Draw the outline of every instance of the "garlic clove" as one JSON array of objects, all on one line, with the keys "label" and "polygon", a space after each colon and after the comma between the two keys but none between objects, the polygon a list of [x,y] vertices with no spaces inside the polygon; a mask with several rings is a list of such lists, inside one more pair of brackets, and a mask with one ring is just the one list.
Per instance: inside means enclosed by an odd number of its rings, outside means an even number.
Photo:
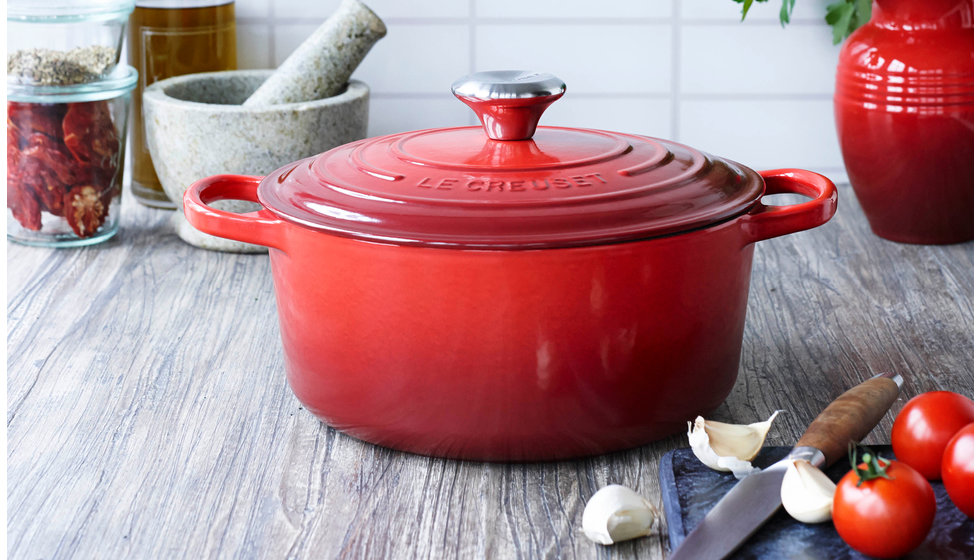
[{"label": "garlic clove", "polygon": [[632,490],[621,485],[614,484],[603,487],[590,498],[583,513],[582,525],[585,534],[590,540],[607,545],[652,534],[655,517],[654,508],[648,501]]},{"label": "garlic clove", "polygon": [[740,460],[734,457],[722,456],[717,459],[718,470],[732,472],[736,479],[741,479],[761,469],[753,466],[749,460]]},{"label": "garlic clove", "polygon": [[688,422],[688,432],[689,442],[696,457],[707,466],[715,470],[732,473],[740,479],[757,470],[751,463],[761,449],[773,421],[780,411],[776,410],[767,420],[746,425],[738,425],[706,420],[699,415],[693,423]]},{"label": "garlic clove", "polygon": [[704,421],[704,427],[712,447],[718,455],[735,457],[742,460],[752,460],[758,455],[773,421],[780,411],[776,410],[767,420],[746,425],[738,425],[712,421]]},{"label": "garlic clove", "polygon": [[781,498],[784,509],[794,518],[804,523],[821,523],[831,520],[831,510],[836,486],[832,480],[821,470],[807,461],[798,459],[793,461],[785,473],[781,487]]}]

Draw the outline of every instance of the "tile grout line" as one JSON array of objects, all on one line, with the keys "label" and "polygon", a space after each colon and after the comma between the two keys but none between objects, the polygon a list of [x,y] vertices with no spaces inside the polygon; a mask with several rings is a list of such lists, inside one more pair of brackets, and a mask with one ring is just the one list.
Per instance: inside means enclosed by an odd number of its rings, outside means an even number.
[{"label": "tile grout line", "polygon": [[467,20],[469,48],[469,73],[473,73],[476,72],[476,30],[477,26],[476,5],[476,0],[469,0],[469,11]]},{"label": "tile grout line", "polygon": [[[385,23],[400,25],[456,25],[476,22],[486,25],[541,25],[552,26],[575,25],[624,26],[647,25],[669,25],[679,21],[681,16],[673,17],[603,18],[553,18],[513,17],[509,18],[493,17],[477,17],[471,7],[471,15],[466,17],[448,17],[396,16],[385,18]],[[733,22],[727,19],[690,19],[683,22],[688,25],[719,27],[779,27],[778,22],[762,21]],[[294,25],[311,25],[311,18],[291,16],[274,18],[269,10],[273,24]],[[821,19],[793,19],[793,26],[822,26],[827,24]],[[251,23],[266,22],[265,18],[247,16],[240,19],[243,23]]]},{"label": "tile grout line", "polygon": [[[688,93],[677,97],[682,97],[684,101],[717,101],[750,102],[765,101],[769,102],[790,101],[827,101],[832,100],[833,93],[785,93],[736,92],[732,93]],[[661,92],[634,92],[605,90],[601,92],[587,92],[575,91],[575,99],[610,99],[614,100],[665,99],[674,102],[675,94],[672,90]],[[441,89],[428,91],[372,91],[372,95],[380,97],[431,98],[441,98],[445,96],[445,91]]]},{"label": "tile grout line", "polygon": [[[477,53],[476,55],[477,43],[476,35],[477,29],[477,0],[469,0],[468,34],[469,48],[469,73],[473,73],[477,71]],[[472,112],[469,116],[469,121],[471,125],[475,125],[479,124],[478,120]]]},{"label": "tile grout line", "polygon": [[269,33],[268,34],[268,49],[266,55],[266,64],[268,68],[276,68],[275,59],[275,45],[276,23],[274,16],[274,0],[266,0],[267,6],[267,24]]},{"label": "tile grout line", "polygon": [[671,22],[672,30],[671,45],[672,49],[671,58],[671,101],[670,138],[676,140],[680,138],[680,84],[681,62],[680,52],[681,48],[681,18],[680,13],[682,5],[682,0],[673,0],[672,20]]}]

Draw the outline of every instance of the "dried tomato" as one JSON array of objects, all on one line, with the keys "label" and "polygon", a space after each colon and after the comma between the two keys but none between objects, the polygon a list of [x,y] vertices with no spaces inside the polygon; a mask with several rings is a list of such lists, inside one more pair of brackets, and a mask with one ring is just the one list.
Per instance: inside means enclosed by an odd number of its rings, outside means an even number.
[{"label": "dried tomato", "polygon": [[33,182],[40,185],[40,178],[29,175],[25,169],[23,156],[21,150],[21,141],[19,133],[8,117],[7,140],[7,205],[13,216],[24,228],[36,231],[41,229],[41,206],[34,193],[35,188],[29,183]]},{"label": "dried tomato", "polygon": [[77,181],[78,165],[63,145],[40,133],[34,133],[27,139],[27,146],[20,152],[20,181],[23,186],[30,186],[43,209],[57,216],[63,215],[64,197],[69,187]]},{"label": "dried tomato", "polygon": [[62,121],[67,110],[66,104],[52,104],[8,102],[7,106],[8,112],[8,127],[12,124],[20,133],[21,137],[25,139],[33,133],[38,132],[59,140],[63,137]]},{"label": "dried tomato", "polygon": [[7,206],[11,211],[13,216],[24,228],[36,231],[41,229],[40,205],[33,194],[33,189],[25,186],[22,178],[23,172],[18,142],[17,133],[12,127],[8,127],[7,136]]},{"label": "dried tomato", "polygon": [[87,184],[95,187],[101,192],[116,190],[113,181],[116,170],[114,165],[107,168],[102,168],[80,163],[77,163],[75,167],[75,183],[69,187],[81,184]]},{"label": "dried tomato", "polygon": [[21,171],[20,166],[20,157],[21,145],[20,136],[17,129],[8,116],[7,123],[7,178],[8,200],[8,207],[10,207],[11,189],[15,189],[19,188]]},{"label": "dried tomato", "polygon": [[16,174],[19,162],[20,146],[19,135],[8,119],[7,138],[7,167],[8,182],[12,174]]},{"label": "dried tomato", "polygon": [[65,217],[72,230],[81,238],[92,237],[104,223],[109,213],[110,204],[112,199],[112,188],[107,191],[98,186],[83,184],[73,187],[67,194],[64,201],[65,211]]},{"label": "dried tomato", "polygon": [[62,124],[65,145],[79,162],[106,169],[110,167],[115,168],[119,145],[118,134],[111,118],[108,103],[104,101],[81,103],[70,103]]},{"label": "dried tomato", "polygon": [[41,229],[41,210],[40,205],[31,192],[23,190],[18,190],[12,194],[8,188],[8,194],[7,205],[10,209],[14,218],[25,228],[30,230],[37,231]]},{"label": "dried tomato", "polygon": [[61,144],[44,135],[35,133],[28,138],[26,147],[21,152],[21,158],[35,158],[41,160],[46,166],[52,176],[62,183],[66,187],[76,181],[76,174],[79,167],[65,147]]}]

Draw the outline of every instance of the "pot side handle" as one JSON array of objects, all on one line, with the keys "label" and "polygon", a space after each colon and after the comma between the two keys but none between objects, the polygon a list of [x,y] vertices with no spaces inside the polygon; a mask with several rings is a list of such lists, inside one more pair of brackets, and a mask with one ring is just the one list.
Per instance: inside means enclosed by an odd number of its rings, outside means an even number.
[{"label": "pot side handle", "polygon": [[742,219],[741,227],[747,238],[747,242],[751,243],[809,229],[826,223],[835,214],[837,207],[837,189],[829,179],[817,173],[798,169],[779,169],[759,172],[765,182],[765,195],[776,194],[800,194],[812,199],[799,204],[771,206],[759,201]]},{"label": "pot side handle", "polygon": [[284,223],[265,208],[253,212],[243,213],[234,213],[213,208],[208,204],[220,200],[242,200],[258,203],[257,188],[263,177],[225,174],[213,176],[196,181],[185,192],[183,198],[184,212],[188,222],[200,231],[219,237],[283,250],[284,244]]}]

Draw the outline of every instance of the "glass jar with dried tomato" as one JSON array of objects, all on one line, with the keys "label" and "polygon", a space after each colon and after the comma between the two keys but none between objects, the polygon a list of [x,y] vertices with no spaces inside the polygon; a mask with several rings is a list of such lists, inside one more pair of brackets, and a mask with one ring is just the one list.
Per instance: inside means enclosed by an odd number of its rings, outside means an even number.
[{"label": "glass jar with dried tomato", "polygon": [[7,81],[7,239],[26,244],[48,246],[76,246],[93,244],[110,238],[118,230],[119,212],[128,111],[138,72],[131,66],[118,66],[114,71],[97,81],[67,85],[32,85]]}]

